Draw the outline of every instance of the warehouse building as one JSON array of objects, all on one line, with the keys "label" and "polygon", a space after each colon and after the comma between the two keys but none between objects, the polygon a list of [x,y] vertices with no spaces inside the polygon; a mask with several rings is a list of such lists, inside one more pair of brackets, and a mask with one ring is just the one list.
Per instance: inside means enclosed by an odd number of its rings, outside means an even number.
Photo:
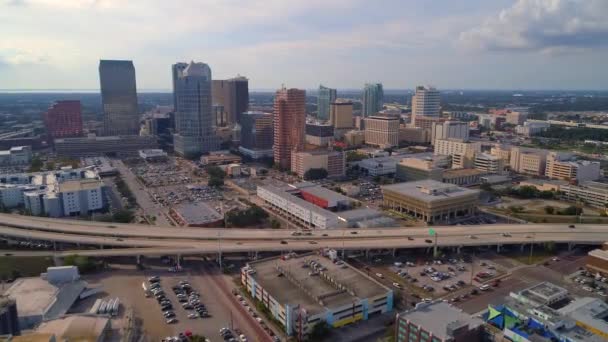
[{"label": "warehouse building", "polygon": [[195,227],[219,227],[223,226],[224,216],[204,202],[199,202],[197,203],[188,203],[180,205],[171,209],[169,214],[180,226]]},{"label": "warehouse building", "polygon": [[280,257],[266,259],[249,263],[241,272],[241,283],[250,294],[267,308],[274,319],[281,323],[287,335],[296,337],[300,340],[306,340],[308,334],[317,323],[324,321],[334,328],[340,327],[376,316],[393,310],[393,291],[343,261],[333,262],[326,255],[335,257],[336,251],[326,251],[321,254],[312,253],[301,255],[291,254]]},{"label": "warehouse building", "polygon": [[408,182],[382,186],[383,198],[383,205],[387,207],[412,216],[426,222],[448,222],[455,217],[470,215],[476,212],[476,209],[479,203],[479,191],[477,190],[463,188],[456,185],[444,183],[432,180],[421,180],[423,181]]}]

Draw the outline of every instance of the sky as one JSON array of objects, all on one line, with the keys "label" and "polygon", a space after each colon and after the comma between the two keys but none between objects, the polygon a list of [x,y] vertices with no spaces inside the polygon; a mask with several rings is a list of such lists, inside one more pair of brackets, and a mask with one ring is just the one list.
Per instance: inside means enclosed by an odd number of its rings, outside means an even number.
[{"label": "sky", "polygon": [[340,89],[359,89],[367,82],[380,82],[388,89],[411,89],[418,85],[433,85],[441,89],[608,89],[608,0],[254,0],[0,0],[0,89],[99,89],[98,59],[126,59],[135,61],[138,89],[171,89],[171,64],[181,60],[209,63],[215,80],[244,74],[250,81],[250,89],[275,89],[282,86],[311,89],[321,84]]}]

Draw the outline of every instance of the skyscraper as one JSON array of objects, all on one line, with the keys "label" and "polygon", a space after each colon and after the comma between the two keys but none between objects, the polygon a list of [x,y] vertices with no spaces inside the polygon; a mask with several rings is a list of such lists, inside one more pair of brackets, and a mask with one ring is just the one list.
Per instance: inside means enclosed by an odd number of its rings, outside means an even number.
[{"label": "skyscraper", "polygon": [[172,74],[173,90],[174,112],[178,111],[177,110],[177,100],[176,83],[178,79],[182,74],[184,69],[188,66],[188,65],[189,64],[180,62],[173,65],[172,66]]},{"label": "skyscraper", "polygon": [[338,100],[330,104],[330,122],[336,129],[353,128],[353,106],[352,102],[343,100]]},{"label": "skyscraper", "polygon": [[48,136],[53,140],[58,138],[73,137],[78,137],[83,135],[83,123],[81,113],[81,105],[80,101],[59,101],[54,103],[44,115],[43,117]]},{"label": "skyscraper", "polygon": [[317,118],[323,120],[328,120],[330,111],[330,104],[336,100],[337,94],[336,89],[328,88],[321,85],[319,87],[317,101],[317,108],[318,112],[317,114]]},{"label": "skyscraper", "polygon": [[114,60],[100,60],[99,69],[103,114],[104,112],[104,135],[138,135],[140,128],[137,97],[136,83],[134,66],[132,61]]},{"label": "skyscraper", "polygon": [[213,105],[222,105],[228,118],[228,124],[239,123],[241,115],[248,110],[249,101],[248,80],[246,77],[238,76],[237,77],[225,80],[213,80],[212,89]]},{"label": "skyscraper", "polygon": [[416,117],[440,117],[440,93],[436,89],[432,87],[418,86],[412,99],[412,112],[411,121],[415,124]]},{"label": "skyscraper", "polygon": [[362,101],[362,116],[365,117],[372,116],[382,110],[383,106],[384,97],[383,86],[379,82],[374,84],[365,84],[363,92]]},{"label": "skyscraper", "polygon": [[304,90],[291,88],[287,89],[283,87],[276,92],[274,102],[274,162],[279,165],[281,169],[289,169],[291,166],[291,155],[293,151],[297,151],[303,149],[305,136],[305,124],[306,120],[305,99],[306,94]]},{"label": "skyscraper", "polygon": [[211,99],[211,70],[207,64],[191,62],[178,76],[175,83],[175,97],[177,105],[177,109],[175,117],[175,125],[174,146],[175,152],[181,155],[189,157],[197,156],[198,154],[216,150],[219,144],[219,140],[213,130],[213,119]]}]

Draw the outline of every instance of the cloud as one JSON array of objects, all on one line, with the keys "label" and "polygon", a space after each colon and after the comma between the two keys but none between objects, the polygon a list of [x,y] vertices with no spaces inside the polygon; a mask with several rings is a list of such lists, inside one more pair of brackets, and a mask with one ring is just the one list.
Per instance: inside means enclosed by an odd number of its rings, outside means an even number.
[{"label": "cloud", "polygon": [[503,10],[497,15],[487,18],[480,26],[462,32],[459,37],[459,43],[466,48],[494,51],[537,51],[546,52],[565,51],[608,46],[608,1],[604,0],[518,0],[512,7]]}]

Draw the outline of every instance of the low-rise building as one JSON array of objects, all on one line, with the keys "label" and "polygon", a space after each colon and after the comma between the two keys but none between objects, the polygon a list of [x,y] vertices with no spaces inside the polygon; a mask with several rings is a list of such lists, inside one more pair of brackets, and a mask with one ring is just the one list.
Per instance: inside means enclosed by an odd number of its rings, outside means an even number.
[{"label": "low-rise building", "polygon": [[32,151],[30,146],[17,146],[9,149],[0,151],[0,166],[7,166],[28,165],[31,163],[32,157]]},{"label": "low-rise building", "polygon": [[169,214],[180,226],[195,227],[223,227],[224,216],[204,202],[199,202],[195,203],[190,203],[178,205],[170,210]]},{"label": "low-rise building", "polygon": [[431,136],[431,131],[432,130],[418,127],[405,127],[403,126],[399,128],[399,142],[403,142],[421,144],[426,144],[430,143],[432,139]]},{"label": "low-rise building", "polygon": [[38,325],[43,321],[58,318],[66,314],[67,312],[85,288],[87,284],[78,278],[70,277],[54,277],[53,273],[58,272],[62,274],[67,273],[61,268],[49,267],[43,277],[26,277],[16,279],[4,294],[9,298],[16,301],[20,330],[30,329]]},{"label": "low-rise building", "polygon": [[328,189],[320,186],[311,186],[307,187],[303,187],[299,188],[303,199],[320,207],[326,209],[342,209],[349,208],[354,201],[350,198]]},{"label": "low-rise building", "polygon": [[516,133],[524,136],[529,137],[539,134],[547,130],[550,126],[549,122],[533,121],[526,121],[522,125],[518,125],[515,129]]},{"label": "low-rise building", "polygon": [[304,225],[313,228],[326,229],[344,227],[345,223],[338,217],[336,213],[326,210],[299,197],[301,190],[291,187],[277,187],[273,185],[257,186],[257,195],[268,204],[285,215],[293,218]]},{"label": "low-rise building", "polygon": [[426,222],[447,222],[456,217],[470,215],[476,212],[479,201],[479,191],[477,190],[463,188],[452,184],[448,184],[432,180],[423,180],[421,181],[408,182],[382,186],[383,198],[383,205],[394,210],[410,215]]},{"label": "low-rise building", "polygon": [[520,187],[524,186],[533,187],[540,191],[553,191],[555,192],[560,191],[560,187],[569,184],[564,181],[552,180],[530,179],[519,182]]},{"label": "low-rise building", "polygon": [[365,118],[365,142],[366,144],[378,146],[382,148],[398,146],[399,142],[399,134],[400,120],[398,117],[380,116],[373,116]]},{"label": "low-rise building", "polygon": [[599,179],[601,175],[600,163],[586,160],[577,160],[571,153],[564,153],[552,152],[547,155],[546,164],[545,175],[550,178],[555,179],[559,179],[571,182],[576,182],[593,181]]},{"label": "low-rise building", "polygon": [[54,145],[55,151],[59,156],[76,157],[100,156],[107,154],[114,154],[120,156],[130,156],[137,155],[139,150],[148,149],[154,149],[159,147],[155,136],[100,136],[90,135],[86,137],[66,138],[54,139]]},{"label": "low-rise building", "polygon": [[346,168],[346,159],[343,151],[320,150],[315,151],[293,152],[291,160],[292,161],[291,170],[296,173],[302,178],[306,172],[311,169],[325,169],[328,173],[328,177],[339,177],[344,176]]},{"label": "low-rise building", "polygon": [[483,320],[464,313],[459,309],[445,302],[439,301],[428,303],[420,303],[413,309],[397,314],[395,329],[395,342],[479,342],[483,341]]},{"label": "low-rise building", "polygon": [[482,182],[482,178],[486,173],[482,171],[475,169],[450,169],[450,170],[444,170],[441,180],[444,183],[452,184],[460,186],[470,186],[479,184]]},{"label": "low-rise building", "polygon": [[559,190],[562,196],[562,199],[573,202],[581,201],[592,207],[606,209],[608,204],[608,184],[599,182],[587,181],[589,182],[583,182],[578,185],[564,184],[559,186]]},{"label": "low-rise building", "polygon": [[391,175],[396,173],[397,166],[397,162],[394,158],[388,157],[379,157],[375,158],[364,159],[358,163],[359,167],[366,173],[371,176],[376,176]]},{"label": "low-rise building", "polygon": [[365,142],[365,133],[364,131],[356,130],[352,130],[350,131],[345,133],[344,136],[345,142],[350,146],[360,146],[364,144]]},{"label": "low-rise building", "polygon": [[[337,328],[393,311],[393,291],[365,274],[356,268],[342,261],[334,262],[326,256],[312,253],[300,255],[292,254],[251,262],[241,270],[241,284],[252,297],[260,301],[268,310],[271,316],[279,322],[288,336],[294,336],[299,340],[306,340],[313,327],[320,322],[325,322],[333,328]],[[325,251],[329,255],[333,255],[335,260],[336,251]]]},{"label": "low-rise building", "polygon": [[206,166],[211,165],[221,165],[237,163],[241,163],[241,157],[230,153],[226,151],[219,151],[215,152],[212,152],[207,155],[200,156],[200,160],[201,164]]},{"label": "low-rise building", "polygon": [[396,173],[395,178],[400,181],[415,181],[429,179],[441,181],[444,171],[447,167],[449,160],[445,157],[441,158],[441,156],[434,156],[436,157],[416,158],[414,157],[402,159],[396,166]]},{"label": "low-rise building", "polygon": [[159,162],[166,161],[168,158],[168,154],[164,151],[161,149],[144,149],[146,150],[142,150],[138,151],[139,157],[146,161],[151,162]]}]

